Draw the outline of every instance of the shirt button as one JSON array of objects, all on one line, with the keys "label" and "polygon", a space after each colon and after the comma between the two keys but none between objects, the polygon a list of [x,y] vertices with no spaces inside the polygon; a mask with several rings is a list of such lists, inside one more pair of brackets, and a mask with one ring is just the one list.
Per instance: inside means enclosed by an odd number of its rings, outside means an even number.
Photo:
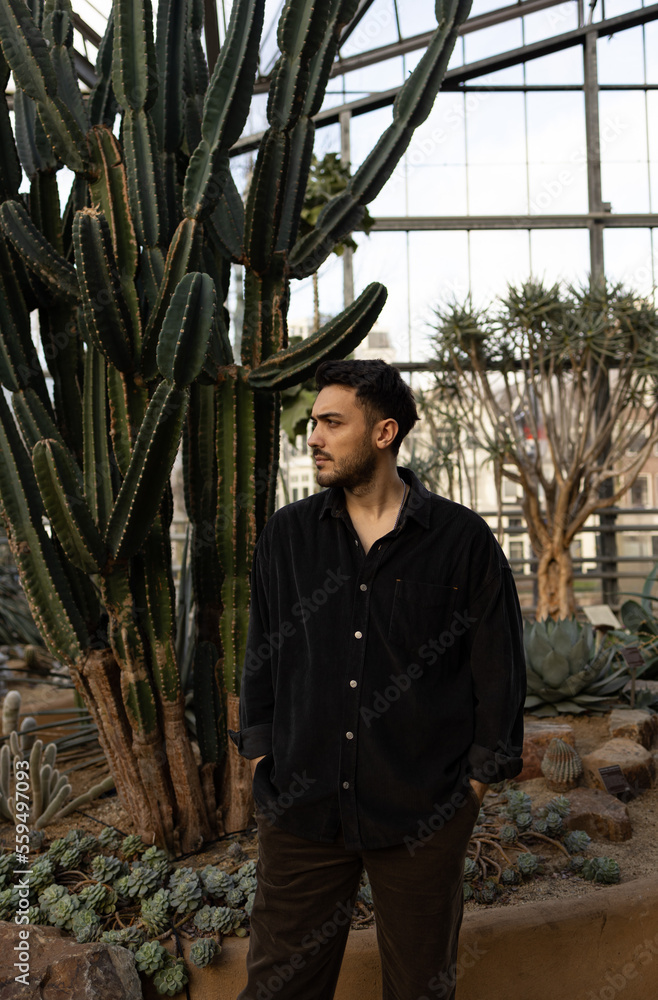
[{"label": "shirt button", "polygon": [[362,591],[366,591],[368,589],[366,584],[362,583],[360,586],[360,590]]},{"label": "shirt button", "polygon": [[350,786],[348,781],[344,781],[342,784],[343,789],[349,789]]},{"label": "shirt button", "polygon": [[357,681],[355,680],[350,680],[350,687],[355,688],[357,687]]},{"label": "shirt button", "polygon": [[359,639],[362,638],[362,632],[360,631],[356,631],[354,634],[355,638]]},{"label": "shirt button", "polygon": [[346,738],[349,740],[351,740],[354,738],[354,734],[353,733],[348,731],[346,734]]}]

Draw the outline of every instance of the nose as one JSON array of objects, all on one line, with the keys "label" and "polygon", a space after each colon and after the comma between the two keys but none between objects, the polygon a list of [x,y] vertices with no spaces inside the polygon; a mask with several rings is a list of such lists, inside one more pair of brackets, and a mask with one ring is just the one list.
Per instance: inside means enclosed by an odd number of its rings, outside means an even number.
[{"label": "nose", "polygon": [[321,442],[321,437],[319,433],[319,425],[316,425],[307,439],[307,443],[309,447],[321,447],[320,440]]}]

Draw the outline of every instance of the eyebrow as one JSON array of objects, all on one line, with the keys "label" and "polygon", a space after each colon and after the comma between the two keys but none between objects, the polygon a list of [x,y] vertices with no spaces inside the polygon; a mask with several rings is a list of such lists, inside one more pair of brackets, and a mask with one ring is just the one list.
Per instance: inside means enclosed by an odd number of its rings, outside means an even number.
[{"label": "eyebrow", "polygon": [[317,418],[312,415],[310,416],[310,420],[315,422],[319,419],[326,419],[332,417],[338,417],[344,420],[344,415],[338,411],[330,411],[320,414],[319,414]]}]

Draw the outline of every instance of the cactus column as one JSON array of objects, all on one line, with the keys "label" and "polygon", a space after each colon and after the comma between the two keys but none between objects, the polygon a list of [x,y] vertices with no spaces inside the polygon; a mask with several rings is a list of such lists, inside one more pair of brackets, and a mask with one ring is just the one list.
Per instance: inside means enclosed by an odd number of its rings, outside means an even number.
[{"label": "cactus column", "polygon": [[[48,648],[67,665],[96,722],[121,801],[142,835],[174,851],[195,849],[215,831],[245,827],[250,811],[250,772],[226,739],[227,717],[235,724],[247,630],[249,573],[254,545],[274,505],[278,449],[279,391],[309,377],[321,359],[346,356],[368,332],[384,304],[386,289],[372,284],[347,310],[303,344],[288,348],[287,322],[290,280],[316,272],[341,237],[359,224],[365,206],[381,189],[432,104],[469,3],[437,3],[438,31],[398,97],[391,125],[342,194],[329,202],[313,232],[298,241],[298,226],[313,150],[313,117],[321,106],[342,30],[356,12],[357,0],[287,0],[277,30],[281,56],[273,72],[267,128],[245,207],[229,171],[229,151],[245,128],[257,66],[265,0],[234,0],[225,41],[210,78],[200,43],[204,0],[160,0],[155,38],[150,0],[115,0],[98,56],[98,83],[86,102],[76,86],[71,52],[73,24],[70,0],[0,0],[1,75],[16,79],[16,140],[5,101],[0,103],[0,380],[12,397],[12,410],[0,392],[0,507],[25,591]],[[172,516],[171,471],[182,438],[196,608],[193,688],[199,762],[186,724],[176,644],[170,526]],[[246,306],[240,359],[233,356],[225,307],[232,261],[244,265]],[[60,211],[56,173],[65,164],[75,175],[67,205]],[[30,318],[38,313],[41,351],[32,343]],[[21,167],[30,180],[29,195],[20,196]]]}]

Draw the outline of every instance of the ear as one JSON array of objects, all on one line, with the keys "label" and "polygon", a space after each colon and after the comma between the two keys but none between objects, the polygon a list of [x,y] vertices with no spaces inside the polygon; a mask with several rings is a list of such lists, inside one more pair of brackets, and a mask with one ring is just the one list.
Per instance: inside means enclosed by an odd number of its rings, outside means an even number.
[{"label": "ear", "polygon": [[398,424],[396,420],[392,418],[386,418],[375,425],[374,430],[376,447],[382,450],[390,446],[394,440],[398,432]]}]

